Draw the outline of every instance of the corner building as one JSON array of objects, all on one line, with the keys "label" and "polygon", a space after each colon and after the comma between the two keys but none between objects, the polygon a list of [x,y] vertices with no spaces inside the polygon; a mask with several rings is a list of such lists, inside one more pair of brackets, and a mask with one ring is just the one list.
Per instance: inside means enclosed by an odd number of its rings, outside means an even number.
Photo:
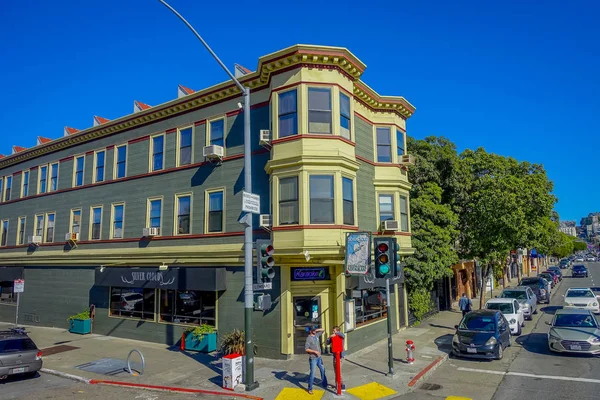
[{"label": "corner building", "polygon": [[[187,327],[208,322],[221,334],[243,326],[243,227],[240,223],[243,183],[243,114],[238,106],[240,92],[230,81],[199,91],[179,86],[180,96],[172,101],[152,107],[136,102],[136,112],[115,120],[94,117],[94,126],[81,131],[66,127],[64,136],[54,140],[38,138],[38,145],[28,149],[14,146],[13,154],[0,159],[1,200],[0,205],[0,321],[14,322],[16,308],[12,280],[23,277],[26,286],[20,301],[19,322],[32,325],[67,327],[67,317],[95,305],[94,333],[172,344],[177,342]],[[254,239],[270,239],[276,251],[276,275],[271,293],[273,304],[270,310],[254,312],[255,339],[261,356],[279,358],[303,352],[308,327],[318,325],[328,330],[339,324],[346,333],[349,352],[386,337],[386,318],[391,318],[395,331],[407,323],[406,295],[402,279],[394,280],[389,300],[374,288],[383,284],[372,277],[346,277],[344,273],[345,236],[349,232],[364,231],[397,237],[403,255],[412,254],[409,206],[409,184],[401,156],[406,154],[406,122],[415,108],[402,97],[381,96],[359,79],[366,66],[345,48],[297,45],[260,58],[255,73],[244,69],[240,81],[251,88],[253,192],[261,196],[261,216],[254,215]],[[383,221],[398,221],[395,231],[382,231]],[[391,315],[387,316],[383,304],[390,301]]]}]

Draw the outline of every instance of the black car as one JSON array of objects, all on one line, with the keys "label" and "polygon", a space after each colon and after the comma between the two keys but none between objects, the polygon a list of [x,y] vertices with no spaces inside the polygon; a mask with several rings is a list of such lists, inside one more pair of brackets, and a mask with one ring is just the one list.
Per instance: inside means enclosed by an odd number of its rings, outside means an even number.
[{"label": "black car", "polygon": [[519,286],[528,286],[533,290],[536,295],[538,303],[544,302],[549,303],[550,299],[549,287],[546,287],[545,279],[538,277],[530,277],[528,278],[524,278],[520,281]]},{"label": "black car", "polygon": [[551,266],[547,268],[548,271],[552,271],[556,273],[558,276],[559,281],[562,281],[563,277],[562,271],[561,271],[560,267],[556,266]]},{"label": "black car", "polygon": [[588,269],[583,265],[574,265],[572,269],[572,277],[588,277]]},{"label": "black car", "polygon": [[452,353],[456,356],[463,357],[493,359],[502,359],[503,355],[504,349],[511,346],[511,335],[508,322],[500,311],[496,310],[478,310],[466,314],[462,319],[459,325],[456,326],[456,332],[452,341]]},{"label": "black car", "polygon": [[541,272],[543,273],[539,273],[538,276],[543,278],[550,282],[552,288],[553,288],[555,287],[555,283],[553,275],[549,272]]}]

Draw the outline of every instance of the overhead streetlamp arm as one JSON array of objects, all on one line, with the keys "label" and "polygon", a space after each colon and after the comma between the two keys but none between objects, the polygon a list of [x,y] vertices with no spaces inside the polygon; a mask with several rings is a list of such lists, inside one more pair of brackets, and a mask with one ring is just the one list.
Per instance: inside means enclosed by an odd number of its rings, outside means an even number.
[{"label": "overhead streetlamp arm", "polygon": [[164,0],[159,0],[162,4],[174,13],[195,35],[201,42],[207,50],[219,64],[222,68],[229,76],[234,82],[239,89],[244,93],[246,92],[246,89],[229,70],[216,54],[199,34],[187,20]]}]

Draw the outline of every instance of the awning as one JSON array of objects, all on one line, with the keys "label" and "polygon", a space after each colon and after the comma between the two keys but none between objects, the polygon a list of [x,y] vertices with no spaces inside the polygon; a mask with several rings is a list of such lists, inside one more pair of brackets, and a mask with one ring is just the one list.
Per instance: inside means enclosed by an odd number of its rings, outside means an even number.
[{"label": "awning", "polygon": [[140,288],[150,288],[207,291],[221,291],[226,290],[226,270],[224,267],[220,268],[202,267],[190,267],[170,268],[162,272],[157,268],[105,267],[101,273],[100,268],[96,268],[95,273],[95,284],[99,286],[106,286]]},{"label": "awning", "polygon": [[23,267],[0,267],[0,281],[13,281],[16,279],[22,279],[23,277]]}]

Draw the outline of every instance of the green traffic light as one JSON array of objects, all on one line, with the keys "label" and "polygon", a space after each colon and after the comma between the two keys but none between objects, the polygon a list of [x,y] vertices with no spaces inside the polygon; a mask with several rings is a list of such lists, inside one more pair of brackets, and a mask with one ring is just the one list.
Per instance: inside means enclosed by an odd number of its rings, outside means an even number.
[{"label": "green traffic light", "polygon": [[380,265],[379,266],[379,270],[380,274],[385,275],[389,273],[390,272],[390,268],[388,264],[382,264]]}]

